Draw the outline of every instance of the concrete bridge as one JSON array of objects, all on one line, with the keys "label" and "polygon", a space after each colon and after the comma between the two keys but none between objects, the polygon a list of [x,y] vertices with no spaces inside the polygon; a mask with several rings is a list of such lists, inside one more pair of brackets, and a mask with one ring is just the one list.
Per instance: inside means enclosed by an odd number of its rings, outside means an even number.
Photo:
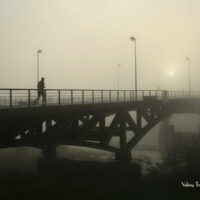
[{"label": "concrete bridge", "polygon": [[[46,100],[44,104],[40,102],[36,105],[32,105],[37,96],[37,89],[0,89],[0,148],[23,146],[29,146],[43,149],[44,154],[50,156],[55,156],[57,145],[73,145],[82,146],[100,149],[116,153],[116,158],[120,160],[130,160],[131,156],[130,152],[139,141],[155,126],[163,119],[174,113],[200,113],[200,92],[149,90],[138,90],[137,92],[132,90],[76,90],[50,89],[46,90]],[[111,139],[116,136],[119,140],[119,146],[118,148],[111,145]],[[132,135],[131,138],[127,136],[127,131],[131,131]]]}]

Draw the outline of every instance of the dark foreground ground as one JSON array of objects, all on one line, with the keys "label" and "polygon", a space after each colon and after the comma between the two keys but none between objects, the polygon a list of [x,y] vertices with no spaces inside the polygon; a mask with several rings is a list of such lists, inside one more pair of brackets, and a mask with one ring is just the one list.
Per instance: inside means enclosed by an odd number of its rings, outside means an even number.
[{"label": "dark foreground ground", "polygon": [[[190,200],[195,199],[200,199],[200,187],[190,188],[185,188],[181,186],[181,181],[194,181],[196,180],[187,180],[187,176],[182,179],[177,177],[175,178],[163,177],[155,173],[149,177],[142,177],[140,167],[138,164],[128,163],[119,163],[117,162],[107,163],[79,161],[75,161],[64,159],[58,159],[50,160],[42,158],[38,162],[38,171],[34,173],[27,173],[27,174],[16,172],[9,172],[5,170],[1,170],[0,177],[1,182],[0,189],[0,200],[24,200],[22,199],[31,200],[54,200],[95,199],[116,199],[126,200],[124,199],[141,200],[151,199],[158,200],[171,200],[186,199]],[[198,182],[200,177],[196,177]]]}]

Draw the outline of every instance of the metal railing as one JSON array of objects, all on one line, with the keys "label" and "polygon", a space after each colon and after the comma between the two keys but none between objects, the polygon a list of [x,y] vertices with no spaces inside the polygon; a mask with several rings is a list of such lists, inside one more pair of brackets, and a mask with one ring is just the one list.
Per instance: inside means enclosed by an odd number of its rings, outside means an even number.
[{"label": "metal railing", "polygon": [[[107,103],[128,102],[136,102],[136,92],[133,90],[97,90],[65,89],[46,89],[45,92],[46,100],[43,105],[49,106],[60,105],[85,104]],[[35,105],[34,102],[38,95],[37,93],[37,89],[0,89],[0,109],[6,108],[29,107],[36,107],[42,105],[42,97]],[[196,92],[176,91],[152,90],[137,90],[137,101],[156,100],[162,100],[164,103],[171,99],[181,99],[195,97],[200,97],[200,92],[194,91]]]}]

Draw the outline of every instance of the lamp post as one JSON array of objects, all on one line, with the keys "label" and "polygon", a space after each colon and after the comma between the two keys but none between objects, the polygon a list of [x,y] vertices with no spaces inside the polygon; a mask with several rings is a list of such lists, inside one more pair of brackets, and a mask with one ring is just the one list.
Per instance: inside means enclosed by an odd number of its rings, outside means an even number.
[{"label": "lamp post", "polygon": [[39,82],[39,54],[42,53],[42,50],[39,49],[37,52],[37,82]]},{"label": "lamp post", "polygon": [[121,65],[119,63],[117,66],[117,88],[119,91],[119,70]]},{"label": "lamp post", "polygon": [[191,93],[191,85],[190,72],[190,59],[191,58],[187,57],[185,58],[188,64],[188,73],[189,79],[188,77],[189,84],[188,82],[189,86],[188,84],[189,90],[189,96]]},{"label": "lamp post", "polygon": [[130,40],[134,42],[135,44],[135,99],[137,102],[137,65],[136,52],[136,38],[134,37],[130,37]]},{"label": "lamp post", "polygon": [[157,90],[160,90],[160,76],[159,78],[160,74],[160,70],[158,70],[157,73]]}]

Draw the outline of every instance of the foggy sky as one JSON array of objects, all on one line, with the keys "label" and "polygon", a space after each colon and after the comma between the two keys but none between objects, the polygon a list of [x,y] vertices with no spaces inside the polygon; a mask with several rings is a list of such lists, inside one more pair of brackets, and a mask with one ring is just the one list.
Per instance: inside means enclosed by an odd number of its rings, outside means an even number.
[{"label": "foggy sky", "polygon": [[[188,89],[188,71],[185,57],[191,57],[191,67],[192,89],[200,89],[199,85],[200,47],[200,28],[199,24],[200,18],[200,0],[194,0],[77,0],[0,0],[0,69],[1,75],[0,84],[0,88],[14,87],[15,88],[35,88],[37,79],[36,75],[36,53],[39,48],[43,51],[40,57],[40,75],[46,78],[46,88],[82,88],[117,89],[117,65],[121,63],[120,72],[120,89],[134,89],[134,43],[129,39],[132,35],[137,39],[138,73],[138,89],[157,89],[157,71],[160,70],[160,88],[170,90],[184,90]],[[170,70],[175,74],[169,75]]]}]

